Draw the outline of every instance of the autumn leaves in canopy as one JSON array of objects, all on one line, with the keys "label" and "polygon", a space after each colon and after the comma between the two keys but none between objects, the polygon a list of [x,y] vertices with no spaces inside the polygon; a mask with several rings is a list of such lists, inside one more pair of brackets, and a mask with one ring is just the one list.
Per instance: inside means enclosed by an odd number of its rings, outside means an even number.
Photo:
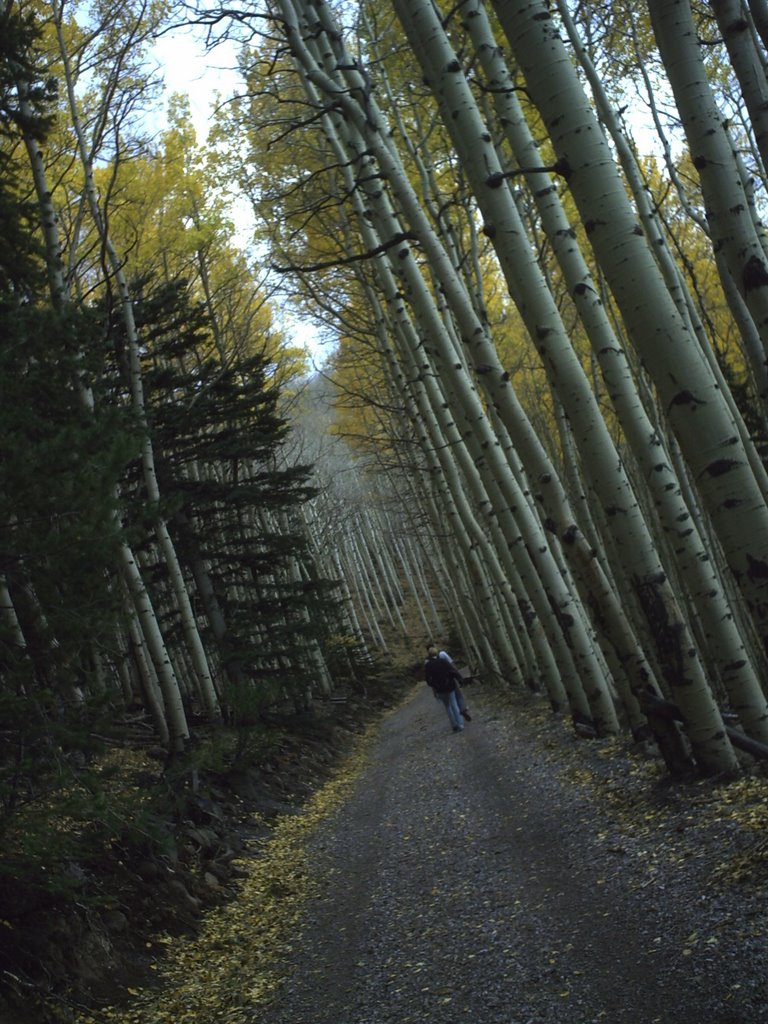
[{"label": "autumn leaves in canopy", "polygon": [[[764,401],[764,240],[760,223],[763,161],[758,130],[742,112],[760,110],[761,77],[747,72],[765,60],[759,22],[718,3],[701,12],[686,3],[649,5],[640,16],[617,5],[555,6],[542,3],[357,5],[344,8],[287,1],[272,4],[276,38],[262,45],[251,65],[253,152],[285,153],[288,181],[272,175],[269,195],[285,212],[271,232],[281,265],[293,264],[305,298],[313,301],[339,324],[343,340],[334,364],[341,385],[356,403],[384,465],[421,474],[421,510],[468,600],[468,633],[489,639],[484,659],[505,677],[544,683],[552,700],[602,731],[644,728],[654,694],[678,706],[697,761],[711,768],[734,769],[721,713],[738,716],[740,729],[766,741],[766,710],[763,686],[766,545],[765,475],[759,453]],[[658,131],[652,154],[639,151],[632,138],[639,119]],[[673,761],[674,740],[651,714],[651,728]]]},{"label": "autumn leaves in canopy", "polygon": [[[140,689],[168,743],[183,746],[189,730],[183,707],[190,695],[214,718],[253,677],[274,697],[284,656],[292,666],[284,684],[309,676],[317,693],[332,687],[323,635],[349,635],[371,650],[387,643],[377,619],[408,596],[424,612],[428,589],[440,593],[468,655],[492,678],[541,689],[587,731],[652,733],[671,768],[734,771],[739,763],[725,726],[767,744],[765,639],[768,628],[768,482],[761,458],[766,434],[764,172],[765,45],[759,4],[660,2],[637,5],[409,0],[337,4],[272,0],[264,5],[192,11],[29,5],[43,32],[38,68],[59,80],[58,117],[42,142],[11,132],[7,150],[22,191],[37,204],[52,307],[105,309],[115,363],[83,383],[83,402],[131,408],[136,420],[135,460],[118,490],[150,504],[123,517],[135,532],[121,549],[121,575],[135,616],[118,647],[124,690]],[[224,378],[236,388],[281,389],[282,410],[306,367],[274,324],[281,305],[338,341],[326,369],[337,401],[328,449],[372,485],[347,502],[342,529],[316,543],[325,512],[344,504],[343,474],[322,472],[325,449],[317,450],[320,495],[281,490],[271,472],[291,466],[277,422],[274,450],[248,458],[258,432],[254,403],[240,394],[236,413],[202,398]],[[167,129],[152,135],[144,54],[167,15],[191,17],[240,43],[241,90],[217,103],[207,141],[195,139],[184,99],[171,100]],[[276,623],[291,632],[291,600],[323,578],[341,579],[342,622],[320,621],[311,600],[299,615],[309,655],[268,644]],[[266,479],[304,513],[295,517],[274,501],[247,505]],[[184,426],[186,447],[174,446],[174,403],[202,415]],[[293,548],[299,556],[271,579],[267,551]],[[415,643],[442,623],[400,621]],[[244,249],[242,223],[245,208],[254,223],[254,241]],[[232,448],[215,451],[205,440],[216,434],[232,439]],[[13,630],[14,579],[10,579],[7,623]],[[236,480],[238,497],[229,508],[222,492]],[[372,577],[387,580],[374,607]],[[23,108],[24,80],[8,85]],[[267,559],[249,565],[253,544]]]}]

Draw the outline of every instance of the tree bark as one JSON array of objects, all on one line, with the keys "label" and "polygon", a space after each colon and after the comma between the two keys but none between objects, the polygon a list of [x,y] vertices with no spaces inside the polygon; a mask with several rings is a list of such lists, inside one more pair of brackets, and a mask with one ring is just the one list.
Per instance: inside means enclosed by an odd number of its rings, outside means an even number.
[{"label": "tree bark", "polygon": [[541,0],[494,4],[509,44],[524,74],[531,98],[541,113],[555,149],[558,169],[568,183],[594,251],[620,309],[631,340],[656,385],[663,408],[704,498],[731,568],[742,589],[764,643],[768,640],[768,508],[739,441],[739,433],[718,385],[707,368],[696,343],[679,316],[636,219],[606,141],[561,40],[548,4]]}]

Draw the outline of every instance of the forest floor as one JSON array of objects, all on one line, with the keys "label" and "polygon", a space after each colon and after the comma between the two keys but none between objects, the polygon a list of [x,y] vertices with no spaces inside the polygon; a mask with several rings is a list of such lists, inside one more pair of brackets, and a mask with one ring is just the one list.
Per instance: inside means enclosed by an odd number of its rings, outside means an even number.
[{"label": "forest floor", "polygon": [[522,695],[502,698],[487,686],[466,688],[473,719],[460,735],[451,732],[443,708],[421,684],[358,741],[354,751],[294,812],[278,816],[267,836],[254,825],[228,899],[208,912],[194,934],[179,938],[156,936],[147,942],[156,984],[135,989],[128,1000],[77,1016],[78,1022],[141,1022],[145,1024],[377,1024],[641,1024],[760,1024],[768,1021],[768,849],[766,825],[768,782],[760,770],[732,783],[716,780],[670,783],[658,762],[613,740],[580,741],[567,725]]}]

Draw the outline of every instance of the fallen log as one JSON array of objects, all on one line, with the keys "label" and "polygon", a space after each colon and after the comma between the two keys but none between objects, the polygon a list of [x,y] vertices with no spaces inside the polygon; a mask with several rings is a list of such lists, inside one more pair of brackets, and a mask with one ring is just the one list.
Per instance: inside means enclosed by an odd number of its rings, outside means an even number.
[{"label": "fallen log", "polygon": [[[684,724],[685,720],[683,715],[677,705],[658,696],[646,690],[642,695],[641,704],[646,715],[650,715],[662,719],[676,721]],[[732,745],[756,758],[768,760],[768,746],[725,724],[725,731]]]}]

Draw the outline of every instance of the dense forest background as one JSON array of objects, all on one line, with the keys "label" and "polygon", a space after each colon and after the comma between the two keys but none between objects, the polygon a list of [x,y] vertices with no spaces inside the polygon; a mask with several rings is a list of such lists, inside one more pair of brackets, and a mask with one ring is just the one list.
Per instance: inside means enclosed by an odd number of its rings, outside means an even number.
[{"label": "dense forest background", "polygon": [[[394,701],[433,636],[493,687],[514,687],[565,715],[581,735],[643,741],[671,776],[735,777],[760,766],[768,753],[768,473],[768,247],[764,228],[768,151],[768,10],[762,0],[551,2],[276,0],[224,7],[176,3],[3,0],[0,4],[0,705],[0,917],[13,947],[31,913],[81,897],[106,850],[143,858],[164,844],[211,779],[266,764],[299,721],[383,691]],[[238,92],[212,97],[208,137],[197,138],[186,96],[165,96],[151,60],[153,41],[193,26],[211,48],[225,40],[238,55]],[[332,352],[318,371],[284,325],[302,321]]]}]

